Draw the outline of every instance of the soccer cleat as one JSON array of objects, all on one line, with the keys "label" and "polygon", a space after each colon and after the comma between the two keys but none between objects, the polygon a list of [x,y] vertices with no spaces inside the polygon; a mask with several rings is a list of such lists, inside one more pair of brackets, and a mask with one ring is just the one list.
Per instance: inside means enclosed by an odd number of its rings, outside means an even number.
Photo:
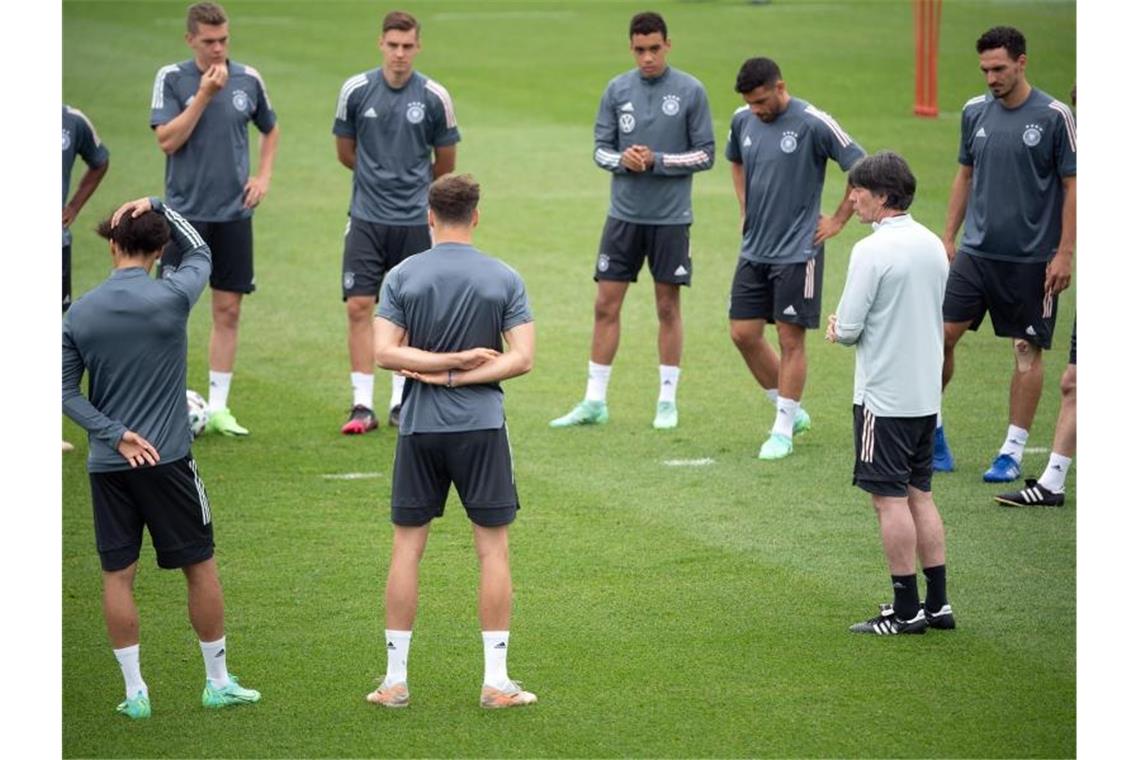
[{"label": "soccer cleat", "polygon": [[653,423],[654,429],[669,429],[676,428],[678,424],[678,411],[675,402],[659,401],[657,405],[656,414]]},{"label": "soccer cleat", "polygon": [[341,427],[341,433],[345,435],[361,435],[377,428],[378,423],[372,410],[365,406],[361,405],[356,405],[350,411],[349,417],[345,424]]},{"label": "soccer cleat", "polygon": [[798,435],[811,429],[812,420],[809,414],[800,406],[795,416],[793,428],[793,435]]},{"label": "soccer cleat", "polygon": [[240,425],[227,407],[222,409],[210,411],[205,427],[205,431],[219,433],[229,436],[244,436],[249,434],[249,430]]},{"label": "soccer cleat", "polygon": [[880,614],[864,622],[857,623],[848,628],[851,632],[881,635],[924,634],[928,626],[928,622],[925,616],[924,610],[920,607],[914,618],[907,620],[903,620],[894,613],[892,604],[880,604]]},{"label": "soccer cleat", "polygon": [[202,703],[205,708],[220,708],[233,705],[254,703],[260,701],[261,695],[259,691],[240,686],[236,676],[230,673],[229,682],[224,687],[216,688],[207,680],[202,696]]},{"label": "soccer cleat", "polygon": [[793,450],[792,438],[776,433],[771,433],[769,437],[761,447],[758,454],[758,458],[762,460],[775,460],[784,458],[791,454]]},{"label": "soccer cleat", "polygon": [[149,718],[151,715],[151,707],[148,696],[144,691],[138,691],[135,696],[127,699],[116,707],[116,712],[135,720]]},{"label": "soccer cleat", "polygon": [[533,693],[522,690],[520,684],[513,681],[508,681],[507,688],[502,690],[490,686],[484,685],[482,689],[480,704],[484,709],[498,709],[530,705],[537,702],[537,696]]},{"label": "soccer cleat", "polygon": [[410,697],[406,683],[398,683],[387,687],[382,684],[374,691],[366,695],[366,700],[370,703],[390,708],[403,708],[408,706]]},{"label": "soccer cleat", "polygon": [[984,482],[992,483],[1005,482],[1011,482],[1019,478],[1021,473],[1020,465],[1011,455],[999,453],[992,462],[991,466],[983,475]]},{"label": "soccer cleat", "polygon": [[1036,479],[1027,479],[1025,488],[1017,492],[1002,494],[994,497],[995,502],[1004,506],[1018,507],[1029,506],[1036,506],[1059,507],[1064,505],[1064,492],[1054,492],[1041,486]]},{"label": "soccer cleat", "polygon": [[569,413],[550,422],[549,426],[555,428],[562,428],[580,425],[605,424],[609,419],[607,407],[604,401],[598,401],[582,400]]},{"label": "soccer cleat", "polygon": [[402,404],[397,404],[389,410],[388,421],[388,426],[398,428],[400,425],[400,419]]},{"label": "soccer cleat", "polygon": [[931,611],[924,608],[924,613],[929,627],[934,629],[949,630],[953,630],[956,626],[951,607],[948,603],[942,606],[938,611]]},{"label": "soccer cleat", "polygon": [[941,426],[935,428],[932,465],[933,470],[937,472],[952,472],[955,468],[955,461],[945,437],[944,428]]}]

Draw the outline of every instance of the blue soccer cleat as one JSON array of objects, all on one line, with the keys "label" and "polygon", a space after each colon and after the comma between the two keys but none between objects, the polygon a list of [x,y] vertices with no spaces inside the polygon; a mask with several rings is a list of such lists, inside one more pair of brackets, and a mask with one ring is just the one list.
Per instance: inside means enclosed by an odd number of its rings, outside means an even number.
[{"label": "blue soccer cleat", "polygon": [[998,483],[1011,482],[1020,478],[1021,471],[1019,463],[1009,454],[998,454],[993,461],[990,468],[983,474],[983,480],[988,483]]},{"label": "blue soccer cleat", "polygon": [[955,468],[955,461],[947,442],[944,431],[944,427],[940,426],[935,428],[933,452],[932,467],[935,472],[952,472]]}]

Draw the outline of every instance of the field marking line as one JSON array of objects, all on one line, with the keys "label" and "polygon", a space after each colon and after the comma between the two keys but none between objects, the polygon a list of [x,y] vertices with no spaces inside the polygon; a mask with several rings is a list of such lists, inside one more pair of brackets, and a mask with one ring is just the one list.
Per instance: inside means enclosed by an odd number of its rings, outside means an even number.
[{"label": "field marking line", "polygon": [[342,473],[322,474],[321,478],[328,480],[357,480],[383,478],[385,473],[375,472],[350,472],[348,473]]},{"label": "field marking line", "polygon": [[677,459],[663,460],[662,464],[669,467],[697,467],[710,465],[716,463],[713,458],[706,457],[697,459]]}]

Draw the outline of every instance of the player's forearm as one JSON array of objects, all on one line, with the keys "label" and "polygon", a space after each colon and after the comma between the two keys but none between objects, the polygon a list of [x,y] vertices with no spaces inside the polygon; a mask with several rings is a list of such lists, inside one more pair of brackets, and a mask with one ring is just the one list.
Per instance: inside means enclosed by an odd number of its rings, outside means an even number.
[{"label": "player's forearm", "polygon": [[742,163],[730,162],[731,172],[734,189],[738,200],[742,220],[746,214],[745,199],[745,181],[744,168]]},{"label": "player's forearm", "polygon": [[112,446],[116,446],[126,429],[123,424],[109,418],[97,409],[80,391],[80,382],[85,368],[82,361],[65,331],[62,358],[62,411],[71,419],[97,438]]},{"label": "player's forearm", "polygon": [[943,240],[952,244],[964,219],[969,195],[969,176],[960,169],[953,180],[948,205],[946,224],[943,235]]},{"label": "player's forearm", "polygon": [[845,225],[852,215],[854,211],[854,205],[851,199],[852,186],[847,184],[842,198],[832,217],[842,225]]},{"label": "player's forearm", "polygon": [[90,168],[84,174],[73,196],[68,204],[72,211],[72,218],[76,217],[97,188],[109,169],[109,158],[102,166]]},{"label": "player's forearm", "polygon": [[456,155],[457,151],[454,145],[434,149],[434,156],[435,159],[432,165],[432,171],[433,179],[436,179],[455,170],[457,159]]},{"label": "player's forearm", "polygon": [[710,144],[699,146],[690,151],[682,153],[659,153],[655,155],[653,170],[656,173],[668,175],[686,175],[711,169],[714,163],[714,146]]},{"label": "player's forearm", "polygon": [[165,154],[170,155],[176,152],[188,141],[200,119],[210,99],[200,94],[192,100],[187,108],[169,122],[155,126],[155,134],[161,148]]},{"label": "player's forearm", "polygon": [[471,370],[453,371],[451,385],[456,386],[483,384],[502,381],[525,374],[533,368],[533,352],[529,353],[522,350],[511,350]]},{"label": "player's forearm", "polygon": [[356,162],[356,144],[354,140],[343,138],[338,136],[335,139],[337,158],[340,163],[349,170],[354,171]]},{"label": "player's forearm", "polygon": [[460,365],[462,360],[458,353],[436,353],[404,345],[389,345],[376,348],[376,363],[382,368],[397,371],[403,370],[422,373],[438,372],[457,369]]},{"label": "player's forearm", "polygon": [[1057,251],[1058,255],[1067,255],[1072,256],[1075,250],[1077,209],[1077,193],[1076,180],[1075,176],[1064,180],[1064,197],[1062,213],[1061,235]]},{"label": "player's forearm", "polygon": [[609,145],[596,144],[594,155],[594,161],[597,166],[602,169],[614,174],[626,173],[627,169],[621,164],[621,153],[612,149]]},{"label": "player's forearm", "polygon": [[279,127],[276,124],[269,132],[262,135],[260,141],[259,159],[257,176],[265,180],[269,180],[272,175],[279,139]]}]

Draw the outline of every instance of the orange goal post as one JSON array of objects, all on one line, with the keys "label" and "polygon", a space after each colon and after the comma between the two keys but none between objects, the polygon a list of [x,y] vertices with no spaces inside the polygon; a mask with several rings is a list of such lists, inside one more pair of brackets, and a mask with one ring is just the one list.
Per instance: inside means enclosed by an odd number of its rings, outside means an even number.
[{"label": "orange goal post", "polygon": [[939,112],[937,94],[937,66],[939,31],[942,7],[942,0],[913,0],[913,6],[915,37],[915,97],[914,114],[923,117],[937,117]]}]

